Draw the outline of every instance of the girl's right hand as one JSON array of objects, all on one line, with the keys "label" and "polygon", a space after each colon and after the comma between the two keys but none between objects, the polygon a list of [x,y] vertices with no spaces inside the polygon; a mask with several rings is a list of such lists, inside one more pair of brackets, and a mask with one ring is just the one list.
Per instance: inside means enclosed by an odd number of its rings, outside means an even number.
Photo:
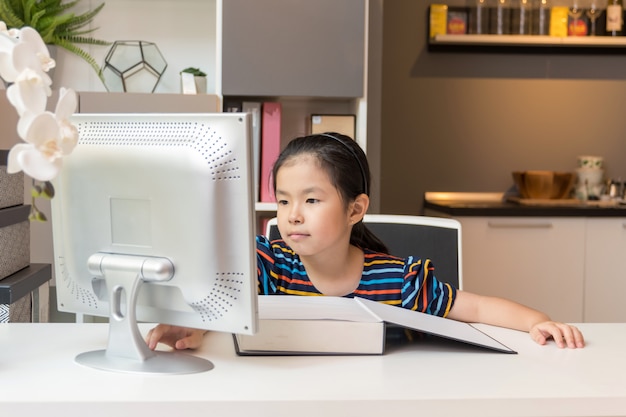
[{"label": "girl's right hand", "polygon": [[196,349],[202,345],[203,337],[207,330],[202,330],[168,325],[160,324],[149,331],[146,337],[146,342],[149,348],[152,350],[156,349],[158,343],[163,343],[177,350],[192,349]]}]

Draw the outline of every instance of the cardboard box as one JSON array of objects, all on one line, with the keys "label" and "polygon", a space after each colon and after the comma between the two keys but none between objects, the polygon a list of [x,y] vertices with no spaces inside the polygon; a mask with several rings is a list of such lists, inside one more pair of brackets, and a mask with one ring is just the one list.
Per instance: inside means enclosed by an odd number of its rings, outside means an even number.
[{"label": "cardboard box", "polygon": [[30,205],[22,205],[0,209],[0,280],[1,280],[22,269],[28,266],[30,262],[30,222],[28,218],[30,211]]},{"label": "cardboard box", "polygon": [[317,114],[313,114],[311,117],[311,133],[314,134],[329,132],[334,132],[346,135],[353,139],[356,139],[356,115],[351,114],[345,115]]},{"label": "cardboard box", "polygon": [[31,264],[8,277],[0,282],[0,323],[15,322],[43,322],[47,321],[48,301],[48,283],[51,278],[51,264]]},{"label": "cardboard box", "polygon": [[7,164],[8,150],[0,150],[0,208],[10,207],[11,206],[22,205],[24,202],[24,176],[23,172],[12,174],[7,174]]}]

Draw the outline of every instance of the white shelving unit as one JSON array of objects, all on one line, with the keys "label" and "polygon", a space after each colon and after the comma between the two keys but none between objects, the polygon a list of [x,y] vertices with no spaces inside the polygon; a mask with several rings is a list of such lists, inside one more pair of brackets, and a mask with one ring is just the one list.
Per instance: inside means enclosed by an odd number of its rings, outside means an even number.
[{"label": "white shelving unit", "polygon": [[[368,113],[368,41],[370,0],[317,0],[313,3],[309,0],[232,0],[224,1],[217,0],[218,39],[217,58],[218,67],[216,85],[225,103],[235,101],[277,101],[282,104],[281,125],[281,149],[292,138],[310,133],[310,114],[355,114],[357,122],[355,140],[367,151],[369,123]],[[256,203],[258,225],[262,224],[262,219],[275,216],[276,203]]]}]

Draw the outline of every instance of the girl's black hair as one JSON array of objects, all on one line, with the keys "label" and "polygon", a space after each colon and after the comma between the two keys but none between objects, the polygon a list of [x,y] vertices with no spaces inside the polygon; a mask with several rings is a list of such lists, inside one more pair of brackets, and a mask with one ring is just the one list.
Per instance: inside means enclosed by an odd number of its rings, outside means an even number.
[{"label": "girl's black hair", "polygon": [[[339,192],[346,205],[355,200],[357,196],[363,193],[369,195],[370,185],[371,180],[369,166],[366,155],[356,141],[345,135],[333,132],[329,132],[300,137],[291,140],[275,162],[272,173],[272,186],[275,191],[277,173],[284,163],[297,156],[304,154],[310,154],[317,158],[321,166],[327,173],[332,183]],[[377,252],[388,253],[388,247],[377,237],[361,221],[353,226],[350,238],[350,243],[363,249],[369,249]]]}]

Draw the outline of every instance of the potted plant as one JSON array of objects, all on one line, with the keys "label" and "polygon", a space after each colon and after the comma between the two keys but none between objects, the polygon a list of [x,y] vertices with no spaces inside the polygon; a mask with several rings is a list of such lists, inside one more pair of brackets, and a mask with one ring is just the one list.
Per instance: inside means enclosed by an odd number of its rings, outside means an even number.
[{"label": "potted plant", "polygon": [[37,31],[45,43],[49,45],[55,45],[77,55],[91,65],[98,75],[102,79],[101,69],[93,57],[76,44],[100,45],[104,46],[111,43],[88,35],[98,28],[85,28],[92,22],[94,18],[104,7],[104,2],[92,10],[78,15],[69,10],[78,5],[81,0],[73,0],[65,3],[61,0],[0,0],[0,21],[4,21],[9,29],[17,29],[27,26],[31,27]]},{"label": "potted plant", "polygon": [[[198,68],[189,67],[181,70],[181,81],[182,89],[183,93],[194,94],[203,93],[207,93],[207,86],[206,75],[208,75]],[[186,76],[183,74],[192,74],[194,82],[192,87],[186,83],[185,79],[190,76]]]}]

